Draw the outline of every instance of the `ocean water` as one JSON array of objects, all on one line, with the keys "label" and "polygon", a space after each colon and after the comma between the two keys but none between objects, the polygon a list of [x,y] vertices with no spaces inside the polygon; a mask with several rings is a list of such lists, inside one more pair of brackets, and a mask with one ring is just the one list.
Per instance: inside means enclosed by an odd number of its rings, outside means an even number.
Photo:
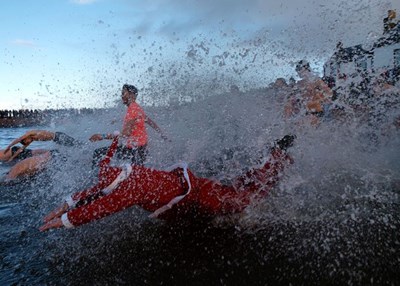
[{"label": "ocean water", "polygon": [[[32,180],[15,185],[0,188],[0,285],[7,285],[286,285],[397,285],[400,277],[400,214],[399,209],[400,179],[400,132],[390,125],[397,114],[398,108],[383,109],[386,119],[377,123],[351,113],[349,117],[322,122],[317,128],[282,118],[284,95],[273,89],[266,88],[243,92],[239,90],[223,93],[212,93],[206,98],[190,102],[174,102],[164,107],[145,107],[146,113],[157,122],[171,140],[165,142],[150,128],[149,154],[146,165],[160,168],[185,160],[196,174],[229,182],[231,178],[258,164],[274,140],[288,133],[297,134],[297,142],[290,152],[296,162],[284,174],[279,184],[264,200],[252,203],[242,214],[226,217],[218,217],[211,221],[174,224],[148,218],[146,212],[136,207],[72,230],[54,230],[44,233],[38,231],[43,216],[62,201],[65,196],[92,184],[91,156],[94,149],[108,142],[89,143],[88,139],[92,133],[119,130],[121,122],[112,120],[123,117],[124,107],[118,107],[96,114],[57,120],[49,126],[33,127],[62,131],[87,143],[81,148],[58,147],[51,143],[35,143],[32,148],[58,148],[63,155],[63,160],[55,160],[41,173]],[[14,138],[23,134],[27,128],[0,129],[0,148],[4,148]],[[9,165],[0,164],[2,175],[9,169]]]}]

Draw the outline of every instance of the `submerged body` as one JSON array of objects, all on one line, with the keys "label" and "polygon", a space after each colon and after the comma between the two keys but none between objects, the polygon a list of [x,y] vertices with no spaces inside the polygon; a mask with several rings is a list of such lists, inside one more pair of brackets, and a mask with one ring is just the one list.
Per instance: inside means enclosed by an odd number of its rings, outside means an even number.
[{"label": "submerged body", "polygon": [[[52,228],[63,227],[75,227],[104,217],[123,210],[135,204],[152,213],[150,217],[170,218],[172,219],[190,214],[202,216],[211,216],[222,215],[240,212],[251,203],[252,198],[265,196],[271,188],[276,185],[283,170],[288,164],[292,163],[292,159],[286,154],[285,147],[272,147],[269,159],[259,168],[253,169],[243,175],[236,178],[231,185],[224,185],[219,182],[205,178],[197,177],[183,165],[170,171],[152,169],[136,165],[129,165],[125,168],[110,166],[110,161],[118,145],[118,139],[114,139],[105,159],[100,163],[99,183],[93,187],[74,194],[63,204],[48,215],[45,219],[46,224],[41,227],[42,231]],[[287,143],[290,147],[294,137],[290,137]]]},{"label": "submerged body", "polygon": [[[68,146],[79,146],[83,144],[62,132],[54,132],[43,130],[32,130],[27,132],[22,136],[16,139],[4,150],[0,151],[0,160],[6,161],[19,160],[15,165],[11,167],[10,171],[6,174],[5,179],[6,182],[20,178],[25,178],[36,174],[44,169],[52,158],[59,152],[56,150],[47,150],[43,149],[33,150],[26,148],[34,141],[52,141],[59,145]],[[19,143],[23,146],[13,146]]]}]

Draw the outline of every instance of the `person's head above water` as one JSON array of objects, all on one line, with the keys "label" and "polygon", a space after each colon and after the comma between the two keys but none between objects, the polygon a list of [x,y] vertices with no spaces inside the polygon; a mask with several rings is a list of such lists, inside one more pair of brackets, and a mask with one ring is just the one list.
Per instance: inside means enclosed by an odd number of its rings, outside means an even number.
[{"label": "person's head above water", "polygon": [[133,85],[128,84],[124,84],[122,88],[122,92],[121,94],[122,100],[125,105],[129,105],[131,102],[135,101],[138,94],[138,92],[137,88]]},{"label": "person's head above water", "polygon": [[296,65],[296,71],[299,72],[303,70],[307,70],[307,71],[311,72],[311,70],[309,62],[305,60],[300,60]]},{"label": "person's head above water", "polygon": [[133,85],[128,84],[124,84],[122,88],[122,89],[127,91],[131,93],[135,93],[133,94],[138,95],[138,89]]},{"label": "person's head above water", "polygon": [[309,62],[305,60],[301,60],[296,64],[296,68],[295,69],[298,74],[301,78],[306,78],[311,72],[311,70]]},{"label": "person's head above water", "polygon": [[285,79],[283,78],[277,78],[274,83],[274,86],[279,88],[280,87],[287,87],[288,85]]}]

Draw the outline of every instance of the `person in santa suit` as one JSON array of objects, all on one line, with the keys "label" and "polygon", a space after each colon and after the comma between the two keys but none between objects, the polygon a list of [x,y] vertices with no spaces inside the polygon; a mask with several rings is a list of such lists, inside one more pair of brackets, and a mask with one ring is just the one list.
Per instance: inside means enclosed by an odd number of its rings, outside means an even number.
[{"label": "person in santa suit", "polygon": [[99,178],[98,184],[68,197],[60,206],[49,213],[44,219],[44,225],[40,226],[40,231],[45,231],[54,228],[73,228],[102,218],[118,212],[132,206],[137,205],[150,212],[151,218],[172,219],[192,215],[206,217],[211,217],[236,213],[243,211],[253,200],[264,197],[278,182],[285,167],[293,163],[292,158],[287,153],[287,148],[293,145],[294,135],[286,135],[281,140],[277,141],[271,149],[268,157],[261,167],[252,169],[244,174],[234,179],[230,185],[225,185],[215,180],[195,176],[184,164],[176,165],[167,170],[158,170],[138,165],[128,165],[121,167],[110,166],[110,161],[118,146],[118,135],[113,141],[105,157],[100,163]]}]

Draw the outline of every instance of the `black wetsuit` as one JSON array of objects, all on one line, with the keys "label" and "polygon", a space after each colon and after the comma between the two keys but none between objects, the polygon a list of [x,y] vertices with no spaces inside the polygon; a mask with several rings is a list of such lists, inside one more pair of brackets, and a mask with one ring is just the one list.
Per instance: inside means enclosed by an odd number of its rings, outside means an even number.
[{"label": "black wetsuit", "polygon": [[76,146],[83,145],[83,143],[73,138],[62,132],[55,132],[55,135],[53,141],[57,144],[67,146]]}]

